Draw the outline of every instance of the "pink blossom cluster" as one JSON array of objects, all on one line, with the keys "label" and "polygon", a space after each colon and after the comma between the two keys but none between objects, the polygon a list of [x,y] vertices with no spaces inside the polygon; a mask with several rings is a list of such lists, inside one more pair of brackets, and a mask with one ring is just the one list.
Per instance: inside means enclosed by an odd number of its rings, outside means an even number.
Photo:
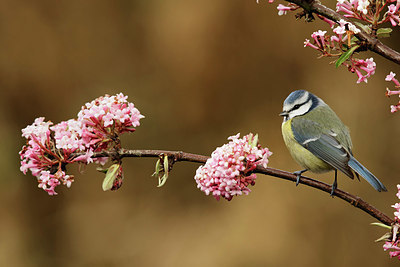
[{"label": "pink blossom cluster", "polygon": [[347,34],[349,30],[352,34],[358,34],[360,31],[355,25],[342,19],[341,18],[338,22],[338,24],[335,28],[335,25],[331,25],[332,30],[337,36],[339,40],[337,41],[346,42],[347,40],[348,35]]},{"label": "pink blossom cluster", "polygon": [[352,58],[350,60],[350,64],[346,63],[344,63],[348,68],[350,72],[356,73],[358,77],[357,83],[363,82],[367,83],[368,82],[368,78],[375,73],[376,68],[376,64],[373,59],[372,57],[370,58],[365,60]]},{"label": "pink blossom cluster", "polygon": [[[386,241],[383,247],[385,251],[389,250],[389,253],[390,257],[397,257],[400,261],[400,235],[399,231],[400,221],[400,203],[395,204],[391,206],[397,210],[394,212],[395,218],[395,222],[392,227],[392,240],[390,241]],[[398,192],[396,195],[400,200],[400,184],[397,185]]]},{"label": "pink blossom cluster", "polygon": [[[326,34],[328,32],[319,30],[315,32],[311,35],[312,41],[308,39],[305,40],[304,45],[306,47],[310,47],[320,52],[321,52],[321,57],[338,57],[342,55],[349,49],[348,46],[344,47],[344,44],[349,41],[349,31],[352,34],[356,34],[361,31],[354,25],[343,20],[340,20],[338,26],[333,28],[334,35],[330,36]],[[353,55],[349,55],[349,56],[342,64],[347,67],[349,71],[357,74],[358,78],[357,83],[363,82],[367,83],[369,77],[375,73],[376,68],[376,64],[372,57],[366,60],[353,58]]]},{"label": "pink blossom cluster", "polygon": [[[350,72],[356,73],[358,78],[357,83],[367,82],[369,77],[375,73],[376,65],[372,58],[364,60],[362,59],[355,59],[353,55],[361,45],[352,40],[352,36],[361,32],[361,30],[349,21],[341,20],[336,22],[326,18],[318,14],[315,15],[327,23],[335,34],[331,36],[327,35],[327,31],[318,30],[311,35],[312,40],[306,39],[304,43],[304,47],[310,47],[321,52],[321,57],[337,57],[337,66],[342,65],[346,66]],[[336,11],[343,14],[343,16],[354,21],[362,21],[362,23],[354,22],[367,33],[372,34],[371,25],[380,25],[389,21],[393,27],[400,25],[400,0],[385,0],[381,1],[361,0],[337,0]],[[277,5],[278,15],[286,15],[288,11],[292,11],[296,10],[300,7],[290,2],[287,6],[281,4]],[[392,29],[384,28],[373,33],[379,37],[388,37]],[[395,110],[397,111],[398,106],[394,106]],[[271,0],[268,3],[272,3],[275,1]]]},{"label": "pink blossom cluster", "polygon": [[[27,139],[27,145],[24,146],[20,152],[21,164],[20,169],[25,175],[29,169],[32,174],[37,177],[39,183],[39,187],[46,191],[50,195],[55,195],[56,193],[54,190],[56,186],[60,184],[60,181],[69,185],[73,180],[73,176],[66,176],[64,172],[62,171],[63,165],[59,160],[69,152],[67,152],[57,150],[50,126],[54,123],[50,122],[45,122],[43,117],[35,119],[33,124],[28,126],[22,130],[22,136]],[[60,151],[58,154],[54,151]]]},{"label": "pink blossom cluster", "polygon": [[[400,25],[400,10],[399,12],[400,6],[400,1],[397,1],[396,5],[394,4],[392,4],[388,6],[388,10],[386,14],[385,13],[386,17],[383,21],[385,22],[389,20],[393,27],[399,25]],[[391,2],[396,2],[395,0]]]},{"label": "pink blossom cluster", "polygon": [[86,146],[81,138],[82,132],[82,123],[75,119],[69,119],[71,120],[61,122],[55,125],[50,128],[54,133],[55,144],[57,149],[63,149],[63,151],[85,150]]},{"label": "pink blossom cluster", "polygon": [[127,102],[127,97],[121,93],[114,96],[105,95],[94,100],[90,103],[86,103],[78,114],[78,119],[82,124],[82,138],[85,143],[86,144],[95,151],[105,149],[122,133],[135,131],[135,127],[140,125],[140,119],[144,117],[134,105],[135,104]]},{"label": "pink blossom cluster", "polygon": [[343,0],[338,0],[336,6],[336,11],[339,12],[343,12],[345,17],[352,18],[363,19],[366,15],[370,16],[371,14],[369,11],[368,7],[370,6],[370,2],[367,0],[349,0],[351,1]]},{"label": "pink blossom cluster", "polygon": [[[139,124],[139,120],[143,117],[132,103],[127,102],[127,97],[122,94],[111,96],[106,95],[86,104],[79,113],[77,119],[71,119],[67,121],[63,121],[55,125],[51,121],[45,122],[43,117],[35,119],[34,123],[22,129],[22,136],[27,139],[27,142],[20,152],[21,164],[20,169],[25,175],[29,169],[33,176],[37,178],[39,184],[38,186],[44,190],[50,195],[56,195],[55,187],[61,184],[70,187],[74,179],[73,175],[66,175],[66,165],[75,162],[87,164],[93,162],[92,156],[94,152],[109,148],[114,145],[119,145],[119,135],[125,132],[133,132]],[[105,163],[104,159],[101,160],[97,159],[97,163]],[[77,156],[73,153],[78,153],[81,155]]]},{"label": "pink blossom cluster", "polygon": [[[390,22],[393,27],[399,25],[400,19],[399,20],[400,11],[399,13],[400,2],[396,0],[388,0],[377,3],[373,1],[363,0],[337,0],[336,11],[344,13],[344,16],[348,18],[353,18],[367,22],[373,24],[379,25],[386,22]],[[378,20],[381,16],[379,15],[382,14],[382,19]]]},{"label": "pink blossom cluster", "polygon": [[230,201],[234,196],[243,195],[248,195],[251,191],[247,186],[255,184],[256,174],[252,173],[258,164],[267,167],[268,159],[272,154],[267,148],[262,148],[258,142],[258,136],[251,133],[239,139],[240,134],[235,135],[228,138],[229,143],[217,148],[212,154],[204,166],[200,166],[197,170],[194,178],[199,189],[208,195],[210,194],[218,200],[222,197]]},{"label": "pink blossom cluster", "polygon": [[[388,89],[390,88],[386,88],[386,96],[390,97],[392,95],[399,95],[400,98],[400,85],[399,81],[395,78],[396,74],[392,72],[390,72],[390,74],[386,76],[385,80],[388,81],[392,81],[395,85],[395,87],[399,90],[396,90],[392,91]],[[399,103],[396,105],[391,105],[391,112],[393,113],[398,111],[399,109],[400,111],[400,100]]]}]

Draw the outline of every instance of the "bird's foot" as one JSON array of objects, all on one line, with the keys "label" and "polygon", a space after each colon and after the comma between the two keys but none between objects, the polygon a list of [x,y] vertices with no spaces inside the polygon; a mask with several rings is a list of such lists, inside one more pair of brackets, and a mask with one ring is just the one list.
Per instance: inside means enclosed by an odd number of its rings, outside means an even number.
[{"label": "bird's foot", "polygon": [[300,178],[303,173],[307,171],[307,169],[303,169],[305,170],[297,171],[293,172],[293,174],[297,176],[296,185],[297,187],[300,181]]},{"label": "bird's foot", "polygon": [[337,187],[337,185],[332,184],[330,196],[333,198],[334,196],[335,190]]},{"label": "bird's foot", "polygon": [[331,191],[330,195],[333,199],[335,191],[337,187],[337,170],[335,170],[335,178],[331,188]]}]

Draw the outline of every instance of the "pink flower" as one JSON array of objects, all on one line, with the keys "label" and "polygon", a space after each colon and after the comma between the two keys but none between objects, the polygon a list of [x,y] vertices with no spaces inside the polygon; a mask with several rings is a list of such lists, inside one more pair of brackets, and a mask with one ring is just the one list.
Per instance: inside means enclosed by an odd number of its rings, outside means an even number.
[{"label": "pink flower", "polygon": [[82,125],[82,140],[87,147],[93,148],[94,151],[98,151],[107,148],[121,134],[125,132],[134,132],[136,127],[140,125],[140,119],[145,118],[134,105],[135,104],[127,102],[127,97],[121,93],[114,96],[105,95],[94,100],[90,103],[86,103],[78,114],[78,120]]},{"label": "pink flower", "polygon": [[355,71],[358,77],[357,83],[363,82],[367,83],[368,82],[366,74],[365,76],[357,69],[355,69]]},{"label": "pink flower", "polygon": [[71,153],[76,150],[84,150],[85,148],[84,144],[81,138],[82,132],[82,126],[80,122],[75,119],[69,119],[71,120],[61,122],[55,125],[50,128],[54,133],[54,138],[56,141],[56,148],[58,149],[69,150]]},{"label": "pink flower", "polygon": [[391,110],[391,113],[394,113],[400,110],[400,104],[396,104],[398,105],[392,105],[390,106]]},{"label": "pink flower", "polygon": [[36,118],[33,124],[26,127],[26,128],[22,129],[22,136],[26,138],[27,139],[34,139],[34,142],[38,145],[46,145],[49,140],[50,132],[48,127],[54,123],[50,122],[52,121],[44,122],[44,117],[39,117],[41,118]]},{"label": "pink flower", "polygon": [[392,91],[387,88],[386,89],[386,94],[385,95],[389,97],[389,96],[394,95],[399,95],[400,97],[400,90],[396,91]]},{"label": "pink flower", "polygon": [[383,245],[384,251],[391,250],[393,250],[389,252],[390,257],[398,257],[399,261],[400,259],[400,251],[399,242],[391,243],[393,242],[388,241]]},{"label": "pink flower", "polygon": [[389,19],[390,23],[391,21],[392,26],[396,26],[399,25],[400,19],[398,12],[400,4],[396,5],[392,4],[388,6],[388,10],[387,15]]},{"label": "pink flower", "polygon": [[387,81],[391,81],[394,82],[396,87],[400,87],[400,85],[399,81],[395,78],[396,74],[392,72],[390,72],[390,74],[386,76],[385,80]]},{"label": "pink flower", "polygon": [[341,12],[345,13],[344,16],[349,18],[353,17],[359,19],[363,19],[368,13],[368,8],[370,4],[371,3],[367,0],[351,0],[349,1],[345,0],[339,0],[337,1],[336,10],[337,12]]},{"label": "pink flower", "polygon": [[278,10],[278,14],[279,16],[286,15],[287,13],[288,10],[289,12],[292,8],[288,6],[285,6],[281,4],[279,4],[277,8]]},{"label": "pink flower", "polygon": [[319,30],[315,32],[310,36],[315,40],[315,41],[317,45],[321,48],[323,48],[325,45],[325,37],[324,37],[327,31],[323,31]]},{"label": "pink flower", "polygon": [[257,135],[249,134],[240,139],[238,134],[229,138],[230,142],[215,150],[204,166],[200,166],[197,170],[194,178],[197,184],[197,187],[208,195],[211,194],[218,200],[222,197],[230,201],[234,196],[243,195],[247,195],[251,191],[247,186],[255,184],[256,175],[252,171],[256,168],[257,164],[261,164],[262,166],[266,167],[268,163],[268,158],[272,153],[266,148],[262,148],[258,143],[258,139]]},{"label": "pink flower", "polygon": [[[387,81],[391,81],[396,84],[395,85],[396,88],[400,89],[400,85],[399,81],[395,78],[396,74],[392,72],[390,72],[390,74],[386,76],[385,80]],[[389,88],[386,88],[386,96],[390,97],[392,95],[399,95],[400,98],[400,90],[389,90]],[[391,113],[398,112],[396,111],[400,110],[400,102],[396,105],[392,105],[390,106],[391,110]]]},{"label": "pink flower", "polygon": [[[92,159],[93,153],[105,149],[111,149],[119,145],[119,137],[122,133],[135,131],[135,127],[140,125],[139,120],[143,117],[135,107],[133,103],[127,102],[127,97],[121,93],[114,96],[106,96],[98,98],[90,103],[86,103],[78,115],[78,119],[71,119],[67,121],[63,121],[55,125],[51,121],[45,122],[43,117],[35,119],[34,123],[22,129],[22,136],[27,139],[26,144],[19,153],[21,161],[21,165],[20,170],[25,174],[30,170],[33,176],[37,177],[38,183],[38,187],[43,189],[50,195],[56,195],[55,188],[61,184],[70,187],[74,180],[74,176],[65,174],[67,164],[75,162],[88,164],[94,162],[102,165],[108,161],[108,157]],[[81,153],[80,157],[73,153]]]},{"label": "pink flower", "polygon": [[333,32],[338,35],[341,36],[344,34],[346,34],[346,31],[345,26],[340,26],[341,25],[337,26],[337,27],[333,29]]},{"label": "pink flower", "polygon": [[391,72],[390,73],[390,74],[386,76],[385,80],[388,81],[392,81],[396,75],[395,73]]},{"label": "pink flower", "polygon": [[336,10],[337,12],[341,12],[345,13],[344,17],[356,17],[356,14],[355,14],[353,5],[348,2],[349,1],[343,0],[338,0],[336,6]]},{"label": "pink flower", "polygon": [[364,60],[366,61],[359,60],[360,65],[359,66],[360,69],[365,71],[367,74],[366,73],[365,77],[369,77],[375,73],[376,68],[376,64],[373,59],[372,56],[371,58]]},{"label": "pink flower", "polygon": [[43,189],[44,190],[50,195],[57,195],[54,188],[60,184],[60,181],[54,176],[56,175],[51,175],[49,171],[42,171],[40,177],[39,175],[38,180],[39,184],[38,187]]},{"label": "pink flower", "polygon": [[[349,67],[348,65],[349,71],[354,72],[357,74],[358,78],[357,83],[363,82],[368,83],[367,78],[368,78],[375,73],[376,65],[372,57],[370,58],[365,60],[359,59],[353,59],[351,60],[351,64]],[[365,71],[366,73],[364,74],[360,71]]]},{"label": "pink flower", "polygon": [[369,4],[370,4],[368,0],[360,0],[358,1],[357,10],[362,12],[365,16],[368,12],[368,8]]},{"label": "pink flower", "polygon": [[[399,230],[400,224],[399,226],[400,220],[400,202],[395,204],[391,206],[397,210],[394,212],[395,218],[395,222],[392,226],[392,232],[393,236],[391,241],[387,241],[383,246],[384,251],[391,250],[389,253],[390,257],[397,257],[400,261],[400,247]],[[397,186],[398,192],[396,195],[400,200],[400,184],[398,185]]]},{"label": "pink flower", "polygon": [[398,193],[396,195],[400,200],[400,184],[398,184],[397,187]]},{"label": "pink flower", "polygon": [[338,36],[331,36],[332,47],[333,45],[334,47],[334,42],[338,42],[339,44],[340,40]]},{"label": "pink flower", "polygon": [[[77,157],[72,161],[77,162],[82,162],[87,164],[92,163],[94,159],[92,157],[94,153],[92,149],[88,149],[90,150],[87,150],[85,154]],[[104,165],[103,163],[102,165]]]},{"label": "pink flower", "polygon": [[43,189],[50,195],[56,195],[55,187],[62,183],[69,187],[73,180],[73,176],[66,175],[63,170],[68,163],[73,162],[70,158],[71,153],[79,149],[83,148],[79,135],[79,128],[76,124],[76,120],[72,120],[60,123],[51,127],[51,122],[44,122],[44,118],[37,118],[33,124],[28,126],[22,130],[22,136],[27,139],[27,143],[20,152],[21,162],[20,169],[25,175],[29,169],[33,175],[38,179],[38,187]]},{"label": "pink flower", "polygon": [[314,49],[318,50],[320,49],[316,46],[312,44],[311,44],[309,39],[306,39],[304,43],[304,47],[307,47],[308,46]]}]

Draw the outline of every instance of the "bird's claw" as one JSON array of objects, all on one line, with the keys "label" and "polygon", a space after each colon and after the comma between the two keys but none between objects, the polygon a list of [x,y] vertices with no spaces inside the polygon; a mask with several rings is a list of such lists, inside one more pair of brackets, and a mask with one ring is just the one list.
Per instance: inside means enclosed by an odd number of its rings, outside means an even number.
[{"label": "bird's claw", "polygon": [[293,174],[297,176],[296,183],[296,185],[297,187],[300,182],[300,178],[303,173],[307,171],[307,169],[299,171],[297,171],[293,172]]},{"label": "bird's claw", "polygon": [[330,196],[333,198],[334,197],[335,189],[337,188],[336,184],[334,187],[334,184],[332,184]]},{"label": "bird's claw", "polygon": [[332,183],[330,196],[333,198],[334,196],[335,191],[337,188],[337,171],[335,168],[335,175],[334,182]]}]

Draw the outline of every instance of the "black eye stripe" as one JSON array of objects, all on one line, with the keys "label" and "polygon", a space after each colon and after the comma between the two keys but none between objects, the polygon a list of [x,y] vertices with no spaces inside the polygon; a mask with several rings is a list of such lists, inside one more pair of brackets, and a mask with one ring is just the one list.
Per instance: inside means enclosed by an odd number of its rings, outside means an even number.
[{"label": "black eye stripe", "polygon": [[290,112],[299,108],[303,105],[307,103],[309,100],[308,100],[304,102],[303,103],[294,105],[295,106],[291,107],[293,108],[288,111]]}]

